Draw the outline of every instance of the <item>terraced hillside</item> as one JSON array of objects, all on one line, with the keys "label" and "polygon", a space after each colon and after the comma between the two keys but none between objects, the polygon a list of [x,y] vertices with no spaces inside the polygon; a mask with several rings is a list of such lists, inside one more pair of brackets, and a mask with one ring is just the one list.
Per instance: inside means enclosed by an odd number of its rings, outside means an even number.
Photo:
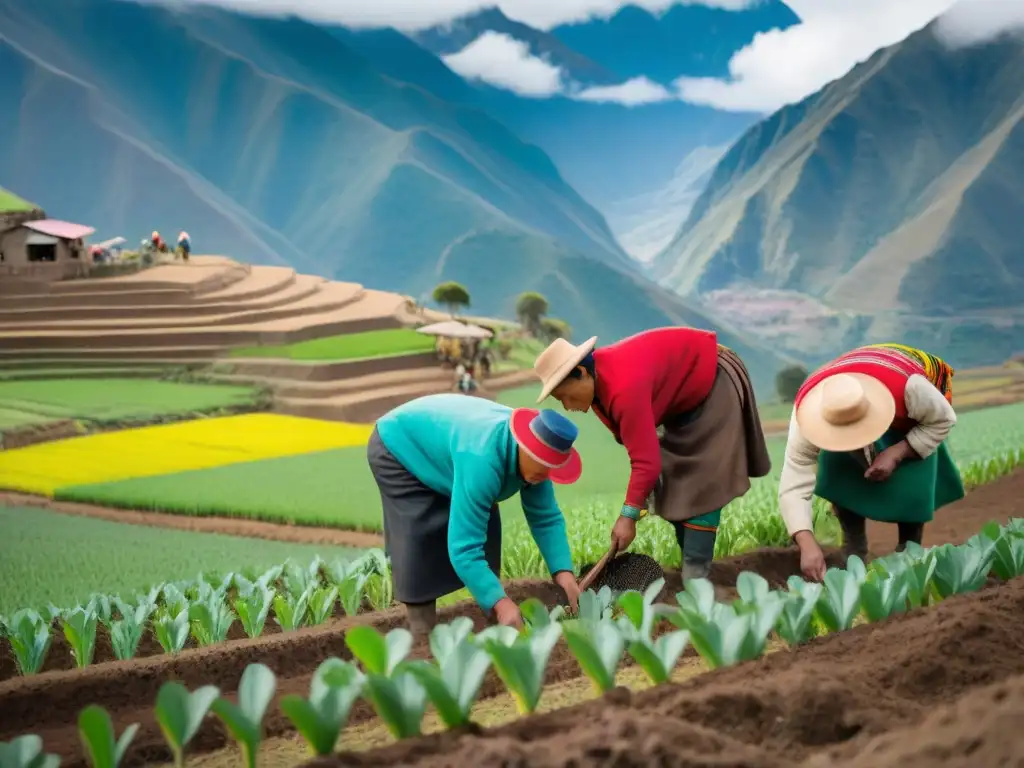
[{"label": "terraced hillside", "polygon": [[[220,256],[196,256],[188,263],[164,263],[131,275],[50,283],[19,281],[0,286],[0,379],[152,376],[183,368],[198,377],[228,382],[264,384],[273,390],[276,411],[351,421],[371,421],[389,407],[415,396],[449,390],[452,374],[438,366],[429,338],[415,335],[411,327],[425,318],[410,311],[406,296],[300,274],[287,267],[245,265]],[[285,353],[290,345],[334,338],[334,354],[314,360],[292,359]],[[488,392],[522,380],[514,373],[488,379]],[[383,333],[389,343],[378,350],[370,342]],[[285,350],[280,358],[261,354],[269,348]],[[244,349],[254,349],[254,357],[238,356]]]}]

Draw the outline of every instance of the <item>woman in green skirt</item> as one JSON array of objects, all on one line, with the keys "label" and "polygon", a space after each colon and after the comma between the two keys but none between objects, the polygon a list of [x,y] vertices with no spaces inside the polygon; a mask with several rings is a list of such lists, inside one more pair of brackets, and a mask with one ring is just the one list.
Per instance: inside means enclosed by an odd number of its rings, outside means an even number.
[{"label": "woman in green skirt", "polygon": [[943,360],[913,348],[892,344],[861,347],[825,365],[807,379],[796,396],[779,488],[780,511],[790,534],[801,549],[801,568],[807,578],[821,581],[826,569],[823,553],[814,536],[811,500],[814,494],[831,502],[842,529],[845,557],[867,555],[866,520],[897,524],[899,535],[898,552],[910,542],[921,543],[924,526],[933,519],[935,510],[965,496],[961,478],[945,442],[957,419],[952,406],[952,370]]}]

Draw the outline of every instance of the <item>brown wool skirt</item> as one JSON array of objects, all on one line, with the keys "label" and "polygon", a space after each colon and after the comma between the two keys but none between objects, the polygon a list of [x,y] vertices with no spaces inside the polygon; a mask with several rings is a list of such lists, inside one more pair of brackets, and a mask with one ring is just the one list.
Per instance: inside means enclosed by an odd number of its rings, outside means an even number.
[{"label": "brown wool skirt", "polygon": [[715,511],[745,494],[751,487],[750,478],[766,476],[772,468],[748,371],[738,356],[730,350],[720,346],[717,376],[708,397],[695,411],[672,418],[663,425],[663,433],[660,438],[662,467],[661,477],[653,495],[653,512],[666,520],[681,522]]}]

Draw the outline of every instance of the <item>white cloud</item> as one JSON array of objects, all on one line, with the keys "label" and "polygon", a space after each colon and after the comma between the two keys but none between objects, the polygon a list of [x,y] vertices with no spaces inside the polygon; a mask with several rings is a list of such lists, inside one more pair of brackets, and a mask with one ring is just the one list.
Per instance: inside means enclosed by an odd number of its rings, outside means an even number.
[{"label": "white cloud", "polygon": [[690,4],[731,9],[739,9],[755,4],[761,0],[183,0],[224,6],[254,14],[279,15],[294,15],[320,22],[332,22],[354,27],[378,27],[391,26],[408,32],[444,23],[485,8],[497,6],[510,18],[544,30],[561,24],[612,16],[624,5],[635,5],[657,14],[676,4]]},{"label": "white cloud", "polygon": [[637,77],[620,84],[608,86],[595,86],[586,88],[572,95],[576,100],[604,103],[615,103],[627,106],[636,106],[673,100],[677,97],[663,86],[644,77]]},{"label": "white cloud", "polygon": [[562,72],[560,68],[536,56],[532,55],[527,44],[508,35],[487,31],[459,52],[443,57],[445,64],[455,72],[467,79],[475,79],[528,97],[547,97],[558,93],[563,89]]},{"label": "white cloud", "polygon": [[970,0],[966,2],[961,1],[939,20],[936,30],[942,40],[952,46],[972,45],[994,38],[1003,33],[1011,32],[1024,33],[1024,3],[1019,0]]},{"label": "white cloud", "polygon": [[684,100],[729,110],[769,112],[800,100],[847,73],[856,63],[866,60],[878,49],[897,43],[924,26],[953,5],[953,0],[787,0],[789,4],[801,19],[801,23],[784,30],[774,30],[756,35],[751,44],[735,54],[730,63],[730,79],[680,78],[675,84]]}]

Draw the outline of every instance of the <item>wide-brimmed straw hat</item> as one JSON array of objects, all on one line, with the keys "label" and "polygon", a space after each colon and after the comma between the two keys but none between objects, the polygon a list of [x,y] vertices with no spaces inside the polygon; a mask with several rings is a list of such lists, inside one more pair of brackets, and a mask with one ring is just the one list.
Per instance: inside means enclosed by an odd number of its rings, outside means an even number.
[{"label": "wide-brimmed straw hat", "polygon": [[535,460],[550,469],[549,478],[557,484],[572,484],[578,480],[582,472],[582,460],[573,444],[578,435],[578,428],[566,417],[552,410],[539,411],[527,408],[514,409],[510,419],[511,432],[519,447]]},{"label": "wide-brimmed straw hat", "polygon": [[551,393],[566,377],[596,347],[597,337],[595,336],[579,345],[574,345],[562,338],[555,339],[537,358],[534,365],[534,370],[542,384],[542,390],[537,400],[538,404],[548,397]]},{"label": "wide-brimmed straw hat", "polygon": [[796,409],[796,419],[801,432],[806,439],[821,450],[843,452],[861,449],[881,438],[890,427],[895,415],[895,400],[888,388],[878,379],[862,373],[837,373],[822,380],[808,391]]}]

